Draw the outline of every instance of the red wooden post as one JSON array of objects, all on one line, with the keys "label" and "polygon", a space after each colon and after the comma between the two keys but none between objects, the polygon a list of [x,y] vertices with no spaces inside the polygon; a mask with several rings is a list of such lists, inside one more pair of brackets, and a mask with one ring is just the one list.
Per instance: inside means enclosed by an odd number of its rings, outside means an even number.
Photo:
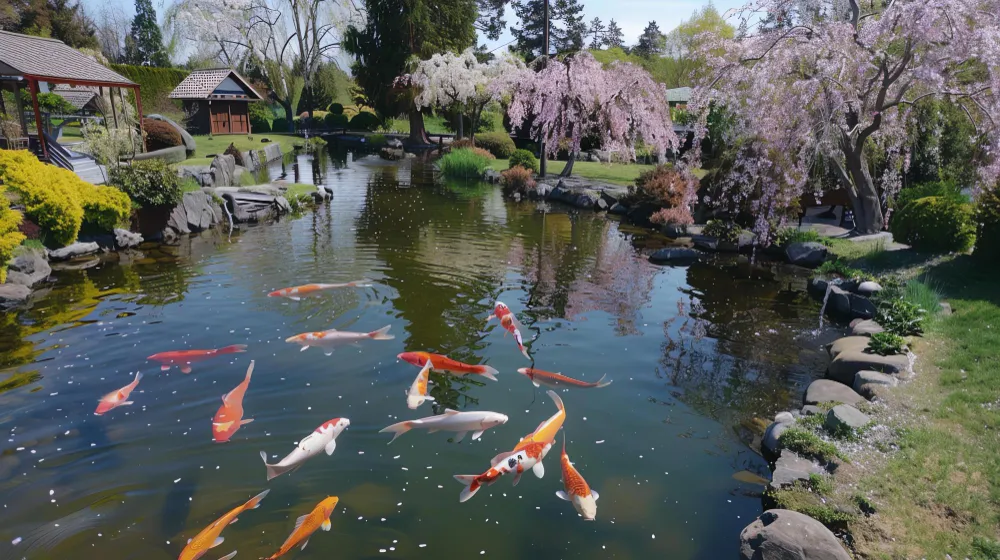
[{"label": "red wooden post", "polygon": [[140,91],[140,88],[137,84],[133,89],[136,99],[138,118],[140,137],[140,147],[141,153],[145,151],[144,133],[143,124],[143,115]]},{"label": "red wooden post", "polygon": [[36,80],[28,78],[29,89],[36,121],[36,125],[39,141],[42,147],[43,155],[44,159],[48,159],[47,152],[47,146],[45,141],[38,101],[38,85]]}]

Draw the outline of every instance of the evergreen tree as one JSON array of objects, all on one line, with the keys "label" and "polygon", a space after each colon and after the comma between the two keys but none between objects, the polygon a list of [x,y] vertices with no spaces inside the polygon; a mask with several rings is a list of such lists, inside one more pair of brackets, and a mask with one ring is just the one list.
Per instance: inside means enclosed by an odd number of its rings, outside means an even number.
[{"label": "evergreen tree", "polygon": [[555,47],[558,53],[577,52],[583,49],[585,45],[585,37],[587,33],[587,26],[584,20],[583,7],[577,0],[556,0],[555,12],[561,25],[555,29]]},{"label": "evergreen tree", "polygon": [[71,2],[71,0],[0,0],[0,29],[32,35],[55,38],[74,48],[97,48],[98,44],[94,23],[86,14],[79,2]]},{"label": "evergreen tree", "polygon": [[[587,29],[583,13],[583,5],[577,0],[549,0],[550,50],[548,54],[579,51],[584,48]],[[510,30],[515,39],[515,43],[512,49],[523,56],[529,62],[543,54],[544,8],[545,0],[517,0],[512,4],[521,26]]]},{"label": "evergreen tree", "polygon": [[590,24],[588,32],[588,36],[592,37],[589,48],[595,50],[601,49],[605,44],[606,40],[605,38],[606,28],[602,21],[599,17],[595,17]]},{"label": "evergreen tree", "polygon": [[130,36],[126,38],[126,58],[129,64],[165,67],[170,65],[169,58],[163,44],[161,31],[157,21],[156,13],[150,0],[136,0],[135,4],[136,12],[131,28]]},{"label": "evergreen tree", "polygon": [[656,22],[652,20],[646,27],[632,51],[632,53],[643,58],[650,58],[663,54],[666,49],[666,37],[660,30]]},{"label": "evergreen tree", "polygon": [[609,49],[614,48],[624,48],[624,35],[622,30],[613,18],[609,23],[605,32],[605,44]]}]

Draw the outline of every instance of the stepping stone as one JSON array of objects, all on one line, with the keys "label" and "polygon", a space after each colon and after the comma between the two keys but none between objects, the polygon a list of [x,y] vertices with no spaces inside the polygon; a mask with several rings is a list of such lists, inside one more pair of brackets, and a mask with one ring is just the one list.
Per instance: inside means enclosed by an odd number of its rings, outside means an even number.
[{"label": "stepping stone", "polygon": [[849,385],[853,385],[856,374],[861,371],[874,371],[882,373],[898,375],[908,373],[910,364],[908,356],[904,355],[896,355],[884,356],[852,350],[846,350],[839,353],[828,366],[827,377],[836,381]]},{"label": "stepping stone", "polygon": [[835,407],[828,412],[823,426],[829,431],[834,432],[848,430],[853,433],[868,425],[871,421],[870,417],[851,406],[846,404],[842,404]]},{"label": "stepping stone", "polygon": [[868,337],[873,334],[884,332],[884,329],[879,324],[872,320],[859,320],[852,324],[852,335]]},{"label": "stepping stone", "polygon": [[772,490],[776,490],[793,485],[797,481],[808,481],[810,474],[826,474],[825,470],[816,462],[803,458],[791,451],[783,449],[775,464],[775,468],[772,475],[772,478],[768,486]]},{"label": "stepping stone", "polygon": [[779,450],[779,438],[783,432],[794,424],[794,418],[789,412],[783,412],[776,415],[774,422],[767,427],[761,441],[761,450],[769,452],[773,455],[777,455]]},{"label": "stepping stone", "polygon": [[827,379],[820,379],[812,382],[807,389],[803,401],[803,405],[814,405],[825,402],[845,403],[853,405],[866,400],[864,398],[849,387],[841,383]]},{"label": "stepping stone", "polygon": [[872,371],[861,371],[856,374],[853,386],[854,390],[871,401],[876,395],[879,388],[888,388],[896,386],[898,382],[897,378],[883,373]]},{"label": "stepping stone", "polygon": [[806,515],[789,510],[773,509],[765,512],[743,529],[740,535],[740,560],[850,560],[851,558],[835,535],[820,522]]},{"label": "stepping stone", "polygon": [[865,350],[868,346],[869,342],[869,337],[861,336],[851,336],[838,339],[826,346],[831,359],[835,359],[840,354],[846,351],[856,351],[860,352]]}]

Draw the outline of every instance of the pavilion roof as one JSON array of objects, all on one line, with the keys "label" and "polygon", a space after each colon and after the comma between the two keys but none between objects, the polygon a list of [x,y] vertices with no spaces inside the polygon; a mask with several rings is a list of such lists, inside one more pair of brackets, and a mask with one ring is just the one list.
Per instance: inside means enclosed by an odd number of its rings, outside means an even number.
[{"label": "pavilion roof", "polygon": [[69,83],[110,87],[134,87],[136,84],[59,40],[0,31],[0,75],[11,75],[28,77],[54,83]]}]

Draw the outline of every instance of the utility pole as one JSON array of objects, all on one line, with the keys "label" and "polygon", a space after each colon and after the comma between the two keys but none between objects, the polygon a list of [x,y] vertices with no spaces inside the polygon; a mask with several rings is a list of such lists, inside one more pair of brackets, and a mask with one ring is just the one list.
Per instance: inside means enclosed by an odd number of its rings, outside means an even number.
[{"label": "utility pole", "polygon": [[[544,0],[543,37],[543,56],[547,58],[550,52],[549,43],[549,30],[550,26],[549,15],[549,0]],[[542,136],[540,142],[540,160],[539,177],[545,177],[547,168],[547,158],[545,142],[545,137],[546,131],[542,130]]]}]

